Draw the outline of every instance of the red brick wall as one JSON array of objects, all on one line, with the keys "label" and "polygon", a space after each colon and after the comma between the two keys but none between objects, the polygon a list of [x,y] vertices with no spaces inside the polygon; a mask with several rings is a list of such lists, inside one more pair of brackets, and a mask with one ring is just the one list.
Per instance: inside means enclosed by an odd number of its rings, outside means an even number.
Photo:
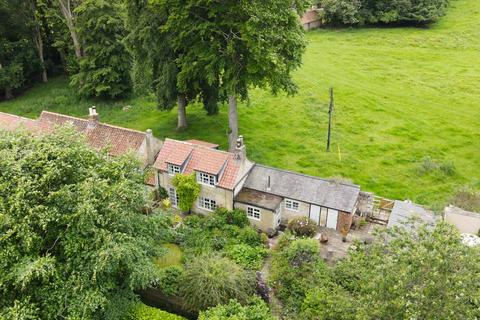
[{"label": "red brick wall", "polygon": [[345,212],[339,211],[338,216],[337,227],[337,231],[341,231],[344,226],[348,231],[349,231],[352,224],[353,216],[353,214],[350,214]]}]

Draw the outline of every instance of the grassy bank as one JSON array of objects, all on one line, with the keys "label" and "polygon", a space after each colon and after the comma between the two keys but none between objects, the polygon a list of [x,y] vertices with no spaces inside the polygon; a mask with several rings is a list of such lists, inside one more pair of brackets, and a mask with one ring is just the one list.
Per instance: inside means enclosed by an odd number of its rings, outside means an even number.
[{"label": "grassy bank", "polygon": [[[480,184],[480,27],[480,2],[472,0],[454,0],[445,18],[427,29],[407,28],[381,28],[318,30],[308,34],[309,44],[302,69],[294,74],[299,86],[299,93],[295,97],[275,96],[260,90],[252,91],[250,102],[240,105],[240,129],[246,140],[249,157],[257,162],[324,177],[343,176],[382,196],[404,199],[408,198],[427,205],[442,205],[457,187],[466,184]],[[95,103],[103,121],[143,130],[151,127],[159,137],[194,138],[211,141],[226,147],[227,117],[225,105],[218,116],[210,117],[198,106],[188,107],[189,129],[183,132],[175,132],[176,110],[164,112],[156,110],[153,97],[140,97],[114,102],[77,100],[66,78],[57,78],[45,85],[39,85],[13,101],[0,103],[0,111],[35,117],[44,109],[85,117],[88,107]],[[329,85],[335,89],[335,111],[333,119],[332,152],[325,153]]]}]

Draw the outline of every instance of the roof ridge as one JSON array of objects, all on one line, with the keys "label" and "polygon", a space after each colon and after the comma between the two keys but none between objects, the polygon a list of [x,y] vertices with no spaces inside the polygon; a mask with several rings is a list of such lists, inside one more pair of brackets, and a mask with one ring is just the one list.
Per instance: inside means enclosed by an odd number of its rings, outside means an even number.
[{"label": "roof ridge", "polygon": [[[209,147],[193,143],[189,142],[185,140],[180,140],[168,138],[165,138],[165,141],[169,140],[172,141],[181,143],[186,144],[193,147],[194,148],[201,148],[203,149],[221,153],[229,155],[234,156],[234,153],[231,152],[218,149],[213,149]],[[203,140],[199,140],[197,141],[201,141]]]},{"label": "roof ridge", "polygon": [[1,114],[22,119],[30,121],[36,121],[38,120],[34,119],[26,117],[21,116],[14,114],[3,112],[0,111],[0,115]]},{"label": "roof ridge", "polygon": [[323,178],[306,174],[278,168],[255,163],[254,166],[257,166],[269,169],[271,169],[296,175],[311,178],[318,180],[321,180],[327,182],[331,182],[340,184],[346,186],[360,188],[360,186],[355,184],[351,184],[342,182],[335,182],[334,180],[330,179]]},{"label": "roof ridge", "polygon": [[[81,121],[88,122],[88,119],[81,118],[63,114],[49,111],[45,110],[43,110],[41,114],[45,113],[59,116],[63,117],[77,120]],[[114,125],[102,122],[99,122],[99,124],[105,126],[123,130],[129,131],[137,133],[146,134],[145,132],[137,130],[119,126]]]}]

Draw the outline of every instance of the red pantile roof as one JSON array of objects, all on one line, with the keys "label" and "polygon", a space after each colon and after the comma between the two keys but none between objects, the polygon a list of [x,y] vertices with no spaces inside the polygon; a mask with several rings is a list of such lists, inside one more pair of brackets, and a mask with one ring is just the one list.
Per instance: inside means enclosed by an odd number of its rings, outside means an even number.
[{"label": "red pantile roof", "polygon": [[302,24],[306,24],[314,22],[321,20],[317,10],[311,10],[313,9],[309,10],[302,16],[301,20]]},{"label": "red pantile roof", "polygon": [[167,171],[168,164],[183,165],[187,160],[183,173],[188,174],[198,171],[215,175],[219,175],[218,187],[233,190],[237,181],[237,176],[240,170],[241,163],[233,158],[235,154],[209,148],[197,143],[193,143],[169,139],[166,139],[153,167],[159,170]]},{"label": "red pantile roof", "polygon": [[97,149],[108,148],[110,154],[115,155],[119,155],[124,154],[130,151],[138,151],[142,144],[145,138],[146,133],[125,128],[118,127],[98,122],[89,124],[89,120],[77,118],[50,112],[43,111],[37,122],[43,127],[52,129],[56,126],[64,125],[68,123],[73,125],[80,133],[85,133],[88,144]]},{"label": "red pantile roof", "polygon": [[212,143],[204,141],[194,139],[190,139],[190,140],[185,141],[192,144],[195,144],[203,146],[214,149],[218,149],[219,145],[217,144]]},{"label": "red pantile roof", "polygon": [[10,114],[0,112],[0,129],[2,130],[13,131],[22,128],[26,130],[33,131],[37,129],[37,125],[35,120],[30,119]]}]

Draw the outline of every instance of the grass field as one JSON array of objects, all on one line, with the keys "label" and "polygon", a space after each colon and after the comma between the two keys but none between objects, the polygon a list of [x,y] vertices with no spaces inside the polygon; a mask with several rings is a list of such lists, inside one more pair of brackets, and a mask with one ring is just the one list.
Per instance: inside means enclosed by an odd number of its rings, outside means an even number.
[{"label": "grass field", "polygon": [[[446,16],[429,28],[378,28],[319,30],[308,34],[309,44],[302,69],[294,74],[300,89],[295,97],[275,96],[260,90],[253,90],[249,103],[240,105],[240,132],[245,136],[249,158],[261,163],[324,177],[344,176],[365,189],[386,197],[415,200],[420,203],[437,207],[446,202],[452,192],[460,186],[471,183],[480,188],[480,26],[480,0],[454,0]],[[142,130],[152,128],[157,136],[163,137],[204,139],[226,147],[227,115],[225,106],[217,116],[208,117],[198,105],[188,109],[189,129],[183,132],[175,132],[176,111],[162,112],[155,109],[155,102],[151,96],[112,102],[78,100],[64,78],[56,78],[46,85],[39,85],[13,101],[0,103],[0,111],[35,117],[44,109],[85,117],[88,107],[95,103],[103,121]],[[325,153],[327,121],[328,89],[332,84],[335,91],[335,111],[333,119],[332,152]],[[133,106],[127,111],[121,110],[128,105]]]}]

